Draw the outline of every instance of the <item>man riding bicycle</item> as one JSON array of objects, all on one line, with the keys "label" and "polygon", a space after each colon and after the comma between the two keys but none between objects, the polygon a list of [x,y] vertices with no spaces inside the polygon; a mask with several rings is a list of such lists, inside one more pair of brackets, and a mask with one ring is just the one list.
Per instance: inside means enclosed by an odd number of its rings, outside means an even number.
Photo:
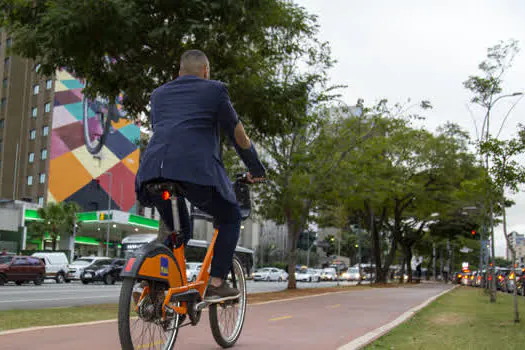
[{"label": "man riding bicycle", "polygon": [[[146,185],[153,182],[166,181],[177,181],[183,191],[184,197],[196,207],[214,217],[214,222],[218,229],[218,233],[211,268],[211,280],[205,295],[207,300],[220,301],[239,296],[239,291],[228,286],[225,282],[239,237],[241,222],[241,214],[232,185],[228,177],[221,159],[219,129],[222,128],[234,145],[237,152],[249,170],[248,181],[254,183],[264,179],[265,170],[231,103],[226,86],[222,82],[210,80],[210,64],[205,54],[198,50],[188,50],[181,56],[180,69],[178,78],[157,88],[151,95],[151,122],[154,133],[141,160],[135,183],[138,200],[145,206],[153,206],[158,210],[161,217],[158,240],[170,246],[173,227],[173,217],[171,203],[148,191]],[[185,244],[190,239],[192,230],[188,211],[183,197],[179,197],[177,201],[181,228],[185,238]]]}]

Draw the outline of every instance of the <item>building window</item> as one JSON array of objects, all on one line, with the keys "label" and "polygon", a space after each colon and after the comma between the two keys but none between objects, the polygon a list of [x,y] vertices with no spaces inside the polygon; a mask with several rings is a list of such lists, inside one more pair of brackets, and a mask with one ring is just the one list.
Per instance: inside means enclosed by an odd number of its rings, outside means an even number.
[{"label": "building window", "polygon": [[35,129],[31,129],[30,132],[30,140],[35,140],[36,138],[36,131]]},{"label": "building window", "polygon": [[30,186],[33,184],[33,176],[28,176],[27,179],[27,185]]},{"label": "building window", "polygon": [[45,148],[41,150],[41,159],[43,160],[47,159],[47,149]]},{"label": "building window", "polygon": [[7,105],[7,100],[6,98],[2,98],[0,103],[0,107],[3,108]]},{"label": "building window", "polygon": [[38,95],[39,91],[39,85],[37,84],[33,86],[33,93],[34,95]]},{"label": "building window", "polygon": [[0,129],[3,128],[4,128],[5,120],[4,119],[0,119]]},{"label": "building window", "polygon": [[8,79],[6,78],[4,78],[2,84],[3,87],[6,88],[8,87]]},{"label": "building window", "polygon": [[45,112],[48,113],[50,112],[51,108],[51,106],[49,102],[45,104]]},{"label": "building window", "polygon": [[0,153],[2,151],[3,147],[3,141],[4,140],[0,139]]},{"label": "building window", "polygon": [[7,38],[6,41],[6,48],[10,48],[12,45],[12,40],[11,38]]},{"label": "building window", "polygon": [[37,117],[38,113],[38,109],[37,107],[33,107],[32,110],[32,117],[35,118]]},{"label": "building window", "polygon": [[47,136],[49,131],[49,127],[48,126],[44,126],[42,129],[42,134],[43,136]]},{"label": "building window", "polygon": [[41,66],[41,64],[37,63],[39,64],[35,64],[34,67],[34,71],[37,72],[38,72]]},{"label": "building window", "polygon": [[32,152],[30,153],[29,154],[28,159],[29,163],[33,163],[34,161],[34,153]]},{"label": "building window", "polygon": [[53,83],[54,82],[50,79],[51,80],[47,80],[46,83],[46,89],[48,90],[52,89]]},{"label": "building window", "polygon": [[42,197],[38,197],[38,205],[43,206],[44,204],[44,197],[40,196]]},{"label": "building window", "polygon": [[10,59],[11,59],[9,56],[4,59],[4,64],[7,65],[10,63]]},{"label": "building window", "polygon": [[39,176],[40,184],[44,184],[46,179],[46,175],[45,173],[41,173]]}]

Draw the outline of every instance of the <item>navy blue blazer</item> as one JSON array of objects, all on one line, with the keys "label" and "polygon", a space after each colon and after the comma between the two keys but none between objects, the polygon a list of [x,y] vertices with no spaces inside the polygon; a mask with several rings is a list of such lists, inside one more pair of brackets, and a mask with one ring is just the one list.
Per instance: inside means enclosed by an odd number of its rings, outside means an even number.
[{"label": "navy blue blazer", "polygon": [[218,81],[202,79],[195,76],[182,76],[156,89],[151,95],[151,121],[153,134],[141,159],[135,182],[137,197],[143,204],[149,206],[141,188],[142,184],[155,179],[164,179],[189,182],[194,184],[214,186],[224,198],[232,203],[236,202],[234,191],[223,165],[220,149],[219,127],[223,129],[234,145],[244,163],[255,177],[264,176],[265,170],[253,146],[247,150],[242,149],[235,143],[234,130],[239,120],[230,100],[226,86]]}]

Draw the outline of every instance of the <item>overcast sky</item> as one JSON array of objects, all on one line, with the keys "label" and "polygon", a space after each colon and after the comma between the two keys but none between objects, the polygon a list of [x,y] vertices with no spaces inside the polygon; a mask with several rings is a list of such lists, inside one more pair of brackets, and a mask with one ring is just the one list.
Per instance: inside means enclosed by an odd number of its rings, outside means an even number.
[{"label": "overcast sky", "polygon": [[[354,105],[358,98],[363,98],[368,106],[385,97],[391,102],[403,102],[410,97],[413,101],[429,99],[435,108],[427,114],[426,127],[432,130],[449,120],[459,124],[475,138],[476,133],[473,121],[466,106],[471,95],[461,84],[472,74],[478,74],[477,65],[486,58],[487,48],[497,44],[499,40],[515,39],[519,41],[521,50],[505,78],[504,91],[510,93],[521,91],[525,92],[525,0],[426,0],[370,0],[366,1],[346,0],[294,0],[310,12],[318,15],[321,39],[330,42],[333,56],[338,62],[330,74],[332,83],[349,85],[343,92],[345,102]],[[517,203],[508,213],[509,229],[525,234],[525,192],[511,196]],[[505,139],[516,135],[516,126],[520,122],[525,124],[525,97],[516,106],[507,121],[500,136]],[[517,98],[502,99],[494,109],[491,131],[497,132],[505,115]],[[496,255],[505,256],[506,245],[501,226],[496,228]],[[484,114],[479,109],[472,107],[479,128]]]}]

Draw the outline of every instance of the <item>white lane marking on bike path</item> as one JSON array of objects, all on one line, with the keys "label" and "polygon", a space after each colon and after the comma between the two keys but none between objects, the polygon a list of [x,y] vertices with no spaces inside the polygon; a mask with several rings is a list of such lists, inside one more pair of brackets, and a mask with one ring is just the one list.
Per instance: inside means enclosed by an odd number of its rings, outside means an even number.
[{"label": "white lane marking on bike path", "polygon": [[428,299],[422,303],[410,309],[391,322],[384,325],[371,331],[360,337],[355,339],[348,343],[338,348],[337,350],[355,350],[363,348],[365,346],[370,345],[374,341],[378,339],[389,332],[394,328],[398,326],[406,321],[415,315],[415,313],[425,307],[438,298],[447,293],[453,290],[458,286],[456,285]]}]

